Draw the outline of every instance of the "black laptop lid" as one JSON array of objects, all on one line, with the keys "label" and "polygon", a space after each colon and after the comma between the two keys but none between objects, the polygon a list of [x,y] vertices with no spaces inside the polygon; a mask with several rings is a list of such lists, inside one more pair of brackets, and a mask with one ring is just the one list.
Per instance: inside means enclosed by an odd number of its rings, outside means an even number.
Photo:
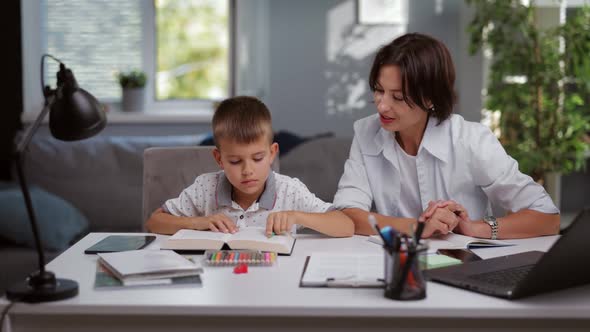
[{"label": "black laptop lid", "polygon": [[515,297],[527,296],[544,292],[568,288],[584,284],[590,283],[590,269],[587,262],[590,261],[590,208],[587,208],[580,212],[566,231],[560,238],[538,262],[532,269],[525,279],[520,283],[514,291]]}]

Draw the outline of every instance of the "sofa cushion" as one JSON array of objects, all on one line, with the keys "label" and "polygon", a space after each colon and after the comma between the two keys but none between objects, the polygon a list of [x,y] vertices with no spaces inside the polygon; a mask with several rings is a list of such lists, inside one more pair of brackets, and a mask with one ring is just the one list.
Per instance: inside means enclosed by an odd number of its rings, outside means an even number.
[{"label": "sofa cushion", "polygon": [[90,231],[95,232],[105,231],[114,232],[136,232],[142,230],[142,196],[143,152],[147,147],[197,146],[202,139],[199,135],[187,135],[184,136],[99,136],[77,142],[63,142],[50,137],[38,137],[31,141],[28,151],[25,155],[25,172],[30,183],[36,184],[48,191],[56,194],[72,203],[87,217],[90,223]]},{"label": "sofa cushion", "polygon": [[[75,240],[88,231],[88,221],[80,211],[67,201],[33,185],[29,189],[38,229],[43,248],[47,250],[64,250]],[[3,215],[0,224],[0,236],[6,241],[19,245],[35,248],[34,238],[24,199],[20,188],[15,185],[1,185],[0,190],[0,209]]]}]

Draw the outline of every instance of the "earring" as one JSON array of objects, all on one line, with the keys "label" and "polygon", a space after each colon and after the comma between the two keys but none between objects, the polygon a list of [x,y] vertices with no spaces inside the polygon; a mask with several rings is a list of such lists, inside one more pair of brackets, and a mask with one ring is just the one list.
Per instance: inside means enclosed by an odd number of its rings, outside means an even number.
[{"label": "earring", "polygon": [[435,108],[433,104],[427,111],[430,112],[434,112],[435,110]]}]

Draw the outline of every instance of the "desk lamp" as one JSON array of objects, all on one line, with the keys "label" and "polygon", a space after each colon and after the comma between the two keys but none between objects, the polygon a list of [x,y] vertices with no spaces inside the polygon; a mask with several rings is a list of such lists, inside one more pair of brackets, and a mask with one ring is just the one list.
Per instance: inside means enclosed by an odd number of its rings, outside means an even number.
[{"label": "desk lamp", "polygon": [[[78,292],[78,283],[72,280],[56,278],[53,272],[45,270],[45,259],[32,203],[23,170],[24,153],[34,134],[39,127],[45,116],[49,113],[49,126],[52,136],[60,140],[67,141],[81,140],[93,136],[102,130],[106,124],[106,116],[99,102],[89,93],[79,87],[73,74],[60,60],[48,54],[44,54],[41,58],[41,85],[45,101],[44,106],[34,123],[30,126],[17,146],[14,155],[19,182],[26,206],[34,237],[36,250],[38,255],[39,271],[33,272],[27,279],[12,286],[6,291],[6,295],[9,300],[29,302],[42,302],[60,300],[76,296]],[[55,90],[44,84],[44,60],[48,57],[59,63],[59,70],[57,74],[57,86]]]}]

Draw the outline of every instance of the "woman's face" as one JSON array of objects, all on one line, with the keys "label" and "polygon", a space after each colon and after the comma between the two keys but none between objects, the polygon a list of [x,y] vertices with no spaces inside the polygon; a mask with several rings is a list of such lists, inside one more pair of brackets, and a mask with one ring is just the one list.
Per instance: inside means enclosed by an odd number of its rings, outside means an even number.
[{"label": "woman's face", "polygon": [[380,69],[376,87],[374,93],[374,99],[380,118],[381,125],[385,130],[393,132],[413,132],[414,130],[420,134],[428,118],[428,113],[416,106],[412,108],[403,100],[401,73],[399,67],[394,65],[383,65]]}]

